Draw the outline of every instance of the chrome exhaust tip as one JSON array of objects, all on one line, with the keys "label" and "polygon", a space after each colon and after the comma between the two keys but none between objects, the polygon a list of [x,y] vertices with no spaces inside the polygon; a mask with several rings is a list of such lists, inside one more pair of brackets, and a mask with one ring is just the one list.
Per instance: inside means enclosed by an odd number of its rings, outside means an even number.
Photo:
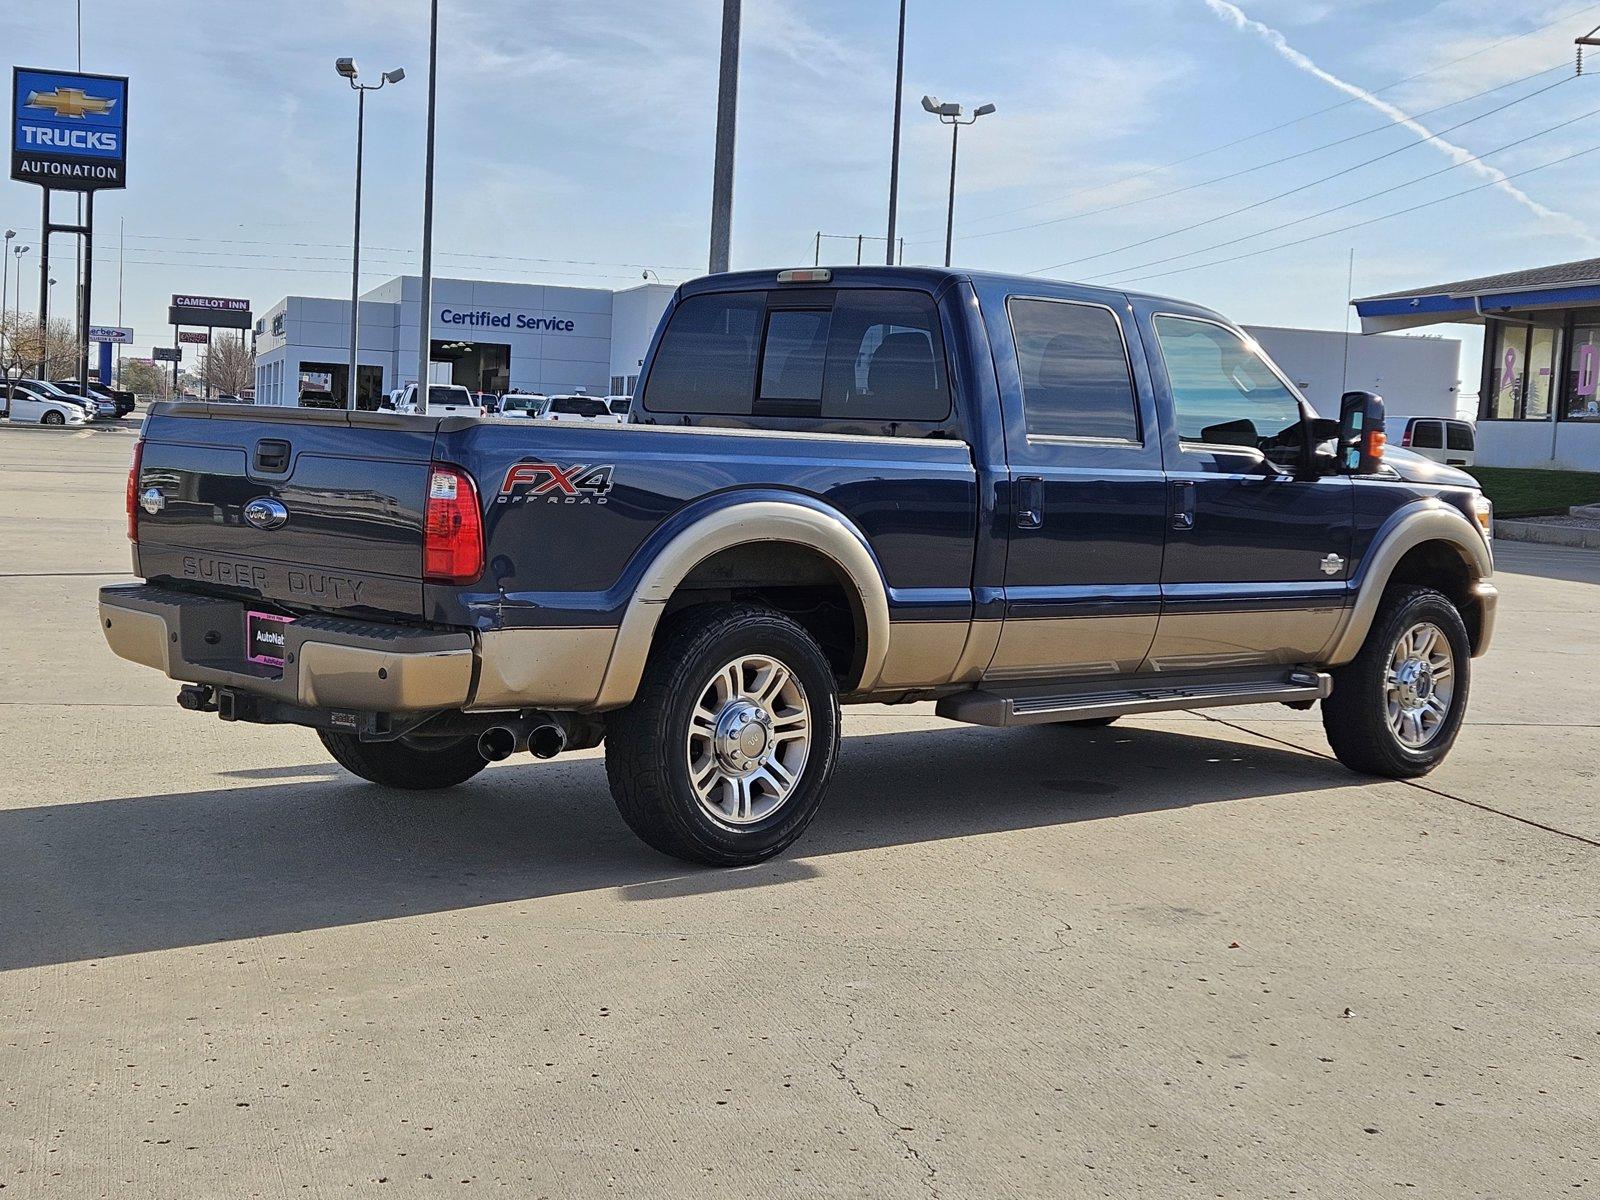
[{"label": "chrome exhaust tip", "polygon": [[530,730],[527,741],[528,748],[535,758],[550,759],[562,752],[567,744],[567,736],[565,731],[559,724],[549,723],[535,726]]},{"label": "chrome exhaust tip", "polygon": [[510,726],[498,725],[485,730],[477,740],[478,751],[487,762],[503,761],[508,758],[516,751],[520,739],[517,731]]}]

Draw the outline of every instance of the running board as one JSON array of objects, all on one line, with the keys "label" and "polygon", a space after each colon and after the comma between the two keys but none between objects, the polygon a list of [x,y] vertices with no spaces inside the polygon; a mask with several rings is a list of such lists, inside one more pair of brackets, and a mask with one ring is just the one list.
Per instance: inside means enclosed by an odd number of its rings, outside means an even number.
[{"label": "running board", "polygon": [[1268,703],[1310,703],[1327,697],[1331,691],[1331,676],[1320,671],[1298,670],[1270,678],[1189,677],[1186,681],[1152,676],[1148,685],[1112,689],[1094,685],[1052,692],[1039,688],[1006,692],[978,689],[939,699],[935,710],[940,717],[972,724],[1000,727],[1039,724],[1195,708]]}]

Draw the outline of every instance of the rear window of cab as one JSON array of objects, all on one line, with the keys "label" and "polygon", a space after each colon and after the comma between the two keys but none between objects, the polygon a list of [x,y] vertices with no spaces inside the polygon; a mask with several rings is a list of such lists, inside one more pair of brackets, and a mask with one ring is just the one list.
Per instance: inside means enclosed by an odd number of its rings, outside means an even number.
[{"label": "rear window of cab", "polygon": [[789,417],[896,422],[941,422],[951,414],[949,374],[936,305],[927,293],[900,289],[809,289],[803,292],[707,293],[688,297],[674,309],[642,388],[641,405],[649,413]]}]

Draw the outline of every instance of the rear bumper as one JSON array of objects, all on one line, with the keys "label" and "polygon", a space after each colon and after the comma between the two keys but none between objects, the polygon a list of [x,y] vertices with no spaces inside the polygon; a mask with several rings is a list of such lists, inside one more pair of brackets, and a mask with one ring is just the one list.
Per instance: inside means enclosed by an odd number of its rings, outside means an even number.
[{"label": "rear bumper", "polygon": [[474,646],[471,632],[441,632],[322,616],[304,617],[286,626],[283,668],[248,662],[245,647],[245,604],[232,600],[141,584],[102,587],[99,598],[100,627],[112,651],[122,658],[161,670],[172,679],[235,689],[303,708],[399,713],[459,708],[466,704],[473,688]]}]

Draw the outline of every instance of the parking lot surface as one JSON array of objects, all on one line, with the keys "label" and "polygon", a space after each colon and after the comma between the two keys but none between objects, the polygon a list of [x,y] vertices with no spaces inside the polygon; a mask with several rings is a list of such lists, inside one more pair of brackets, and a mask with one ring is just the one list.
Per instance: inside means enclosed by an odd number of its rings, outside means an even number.
[{"label": "parking lot surface", "polygon": [[111,656],[95,627],[95,588],[127,575],[122,486],[135,431],[0,426],[0,994],[0,1180],[5,1196],[633,1195],[703,1197],[1558,1196],[1600,1188],[1600,552],[1503,544],[1498,646],[1478,664],[1467,723],[1451,760],[1417,784],[1364,780],[1331,760],[1316,715],[1271,706],[1125,720],[1106,730],[968,728],[937,720],[928,706],[851,709],[833,794],[791,856],[740,872],[689,869],[637,843],[610,804],[600,751],[497,765],[450,794],[397,794],[345,775],[304,729],[231,725],[175,707],[176,684]]}]

